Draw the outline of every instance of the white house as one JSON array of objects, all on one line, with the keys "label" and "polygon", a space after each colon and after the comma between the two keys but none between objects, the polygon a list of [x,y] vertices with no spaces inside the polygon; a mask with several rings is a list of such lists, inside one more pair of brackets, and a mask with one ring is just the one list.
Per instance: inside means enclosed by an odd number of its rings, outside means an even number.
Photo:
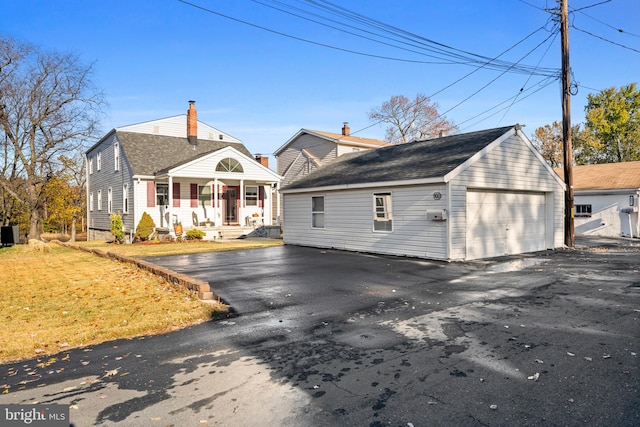
[{"label": "white house", "polygon": [[[574,166],[572,175],[574,191],[574,223],[576,235],[588,235],[614,237],[640,237],[640,220],[638,212],[638,206],[640,195],[640,161],[616,163]],[[562,170],[557,170],[560,176],[564,176]]]},{"label": "white house", "polygon": [[213,127],[199,121],[193,100],[186,114],[113,129],[86,152],[87,194],[89,239],[110,238],[110,214],[117,211],[122,214],[125,232],[132,237],[144,211],[149,214],[161,233],[174,233],[173,223],[181,223],[185,231],[192,227],[203,229],[209,238],[221,235],[243,234],[245,230],[278,222],[273,216],[272,204],[278,203],[277,191],[281,177],[267,167],[266,158],[252,156],[241,141]]},{"label": "white house", "polygon": [[344,155],[312,173],[282,188],[284,215],[284,243],[289,244],[445,260],[465,260],[552,249],[563,246],[564,184],[538,153],[519,126],[511,126],[386,147]]}]

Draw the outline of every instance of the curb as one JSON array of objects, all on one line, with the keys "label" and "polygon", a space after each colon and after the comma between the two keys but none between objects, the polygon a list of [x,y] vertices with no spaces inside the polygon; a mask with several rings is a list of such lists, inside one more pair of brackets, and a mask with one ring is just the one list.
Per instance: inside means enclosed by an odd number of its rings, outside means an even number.
[{"label": "curb", "polygon": [[184,287],[197,294],[198,298],[206,302],[214,302],[214,295],[208,282],[193,278],[188,276],[146,261],[137,259],[123,255],[94,248],[88,248],[73,244],[56,240],[50,242],[66,247],[91,253],[98,256],[130,264],[147,271],[172,283]]}]

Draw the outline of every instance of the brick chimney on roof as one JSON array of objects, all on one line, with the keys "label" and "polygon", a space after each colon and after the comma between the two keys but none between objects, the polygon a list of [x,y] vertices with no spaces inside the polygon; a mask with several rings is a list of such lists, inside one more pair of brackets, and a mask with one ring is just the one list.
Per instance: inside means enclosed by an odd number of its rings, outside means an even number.
[{"label": "brick chimney on roof", "polygon": [[269,167],[268,164],[268,157],[261,154],[256,154],[255,156],[255,160],[263,166],[267,168]]},{"label": "brick chimney on roof", "polygon": [[195,108],[195,101],[191,100],[189,102],[189,108],[187,114],[187,138],[189,143],[193,145],[197,145],[197,111]]},{"label": "brick chimney on roof", "polygon": [[344,122],[343,124],[342,131],[342,135],[346,136],[350,136],[350,129],[348,125],[348,122]]}]

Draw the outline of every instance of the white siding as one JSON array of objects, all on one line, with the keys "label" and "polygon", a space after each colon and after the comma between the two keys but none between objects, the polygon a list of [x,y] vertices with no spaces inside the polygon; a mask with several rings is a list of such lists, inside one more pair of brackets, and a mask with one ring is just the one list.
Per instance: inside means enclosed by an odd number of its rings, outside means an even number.
[{"label": "white siding", "polygon": [[467,188],[484,189],[526,191],[534,190],[539,192],[548,193],[547,200],[547,228],[546,245],[549,249],[563,246],[564,196],[561,184],[554,178],[553,172],[548,169],[533,152],[531,148],[516,136],[511,136],[465,170],[450,182],[451,211],[450,218],[451,259],[466,259],[466,233],[467,229],[466,216],[467,209],[466,205],[467,193]]},{"label": "white siding", "polygon": [[[446,208],[447,202],[446,186],[442,185],[395,187],[299,194],[285,194],[284,199],[284,243],[290,244],[397,255],[403,255],[436,259],[447,259],[447,246],[446,241],[447,221],[431,221],[427,219],[427,210],[441,210]],[[393,232],[373,232],[373,194],[379,192],[392,192]],[[311,227],[311,196],[325,196],[325,229],[315,229]],[[434,200],[433,193],[439,191],[442,195],[441,200]]]},{"label": "white siding", "polygon": [[[171,175],[175,177],[183,177],[204,178],[213,179],[214,176],[220,179],[238,180],[242,179],[266,182],[276,182],[280,180],[273,172],[261,165],[254,159],[244,155],[232,148],[228,147],[171,170]],[[242,165],[243,173],[231,172],[216,172],[216,167],[221,160],[231,157]]]},{"label": "white siding", "polygon": [[[184,138],[187,136],[187,114],[181,115],[135,124],[117,128],[118,131],[141,133],[153,135],[153,134],[160,135]],[[232,142],[241,143],[241,141],[205,123],[198,121],[198,138],[206,140],[219,140],[227,142]],[[222,139],[219,138],[222,134]]]},{"label": "white siding", "polygon": [[[306,151],[321,163],[325,163],[336,158],[336,143],[311,135],[305,133],[298,138],[292,143],[278,156],[277,163],[278,174],[283,175],[288,171],[282,184],[289,183],[309,173],[309,169],[313,170],[316,166],[305,155],[301,153],[303,149]],[[305,163],[311,163],[310,166],[303,167],[299,166],[301,161]],[[297,166],[292,169],[289,168],[295,161]]]},{"label": "white siding", "polygon": [[621,212],[621,209],[625,209],[630,208],[629,203],[629,195],[636,196],[633,203],[637,205],[637,193],[631,189],[627,193],[609,194],[581,194],[577,191],[574,196],[574,205],[591,205],[592,212],[590,216],[578,216],[574,217],[575,235],[586,235],[616,237],[624,236],[629,238],[633,233],[633,237],[639,237],[640,230],[639,227],[640,224],[638,212],[628,213]]}]

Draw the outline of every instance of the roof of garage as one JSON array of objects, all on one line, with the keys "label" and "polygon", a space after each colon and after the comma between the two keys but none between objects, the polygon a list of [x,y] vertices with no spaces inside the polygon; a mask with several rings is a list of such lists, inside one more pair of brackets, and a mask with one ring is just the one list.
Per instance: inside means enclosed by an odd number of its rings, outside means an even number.
[{"label": "roof of garage", "polygon": [[442,178],[467,161],[477,153],[507,133],[514,125],[486,130],[379,148],[362,152],[346,154],[307,176],[283,188],[283,192],[290,190],[382,182],[419,180],[421,179]]}]

